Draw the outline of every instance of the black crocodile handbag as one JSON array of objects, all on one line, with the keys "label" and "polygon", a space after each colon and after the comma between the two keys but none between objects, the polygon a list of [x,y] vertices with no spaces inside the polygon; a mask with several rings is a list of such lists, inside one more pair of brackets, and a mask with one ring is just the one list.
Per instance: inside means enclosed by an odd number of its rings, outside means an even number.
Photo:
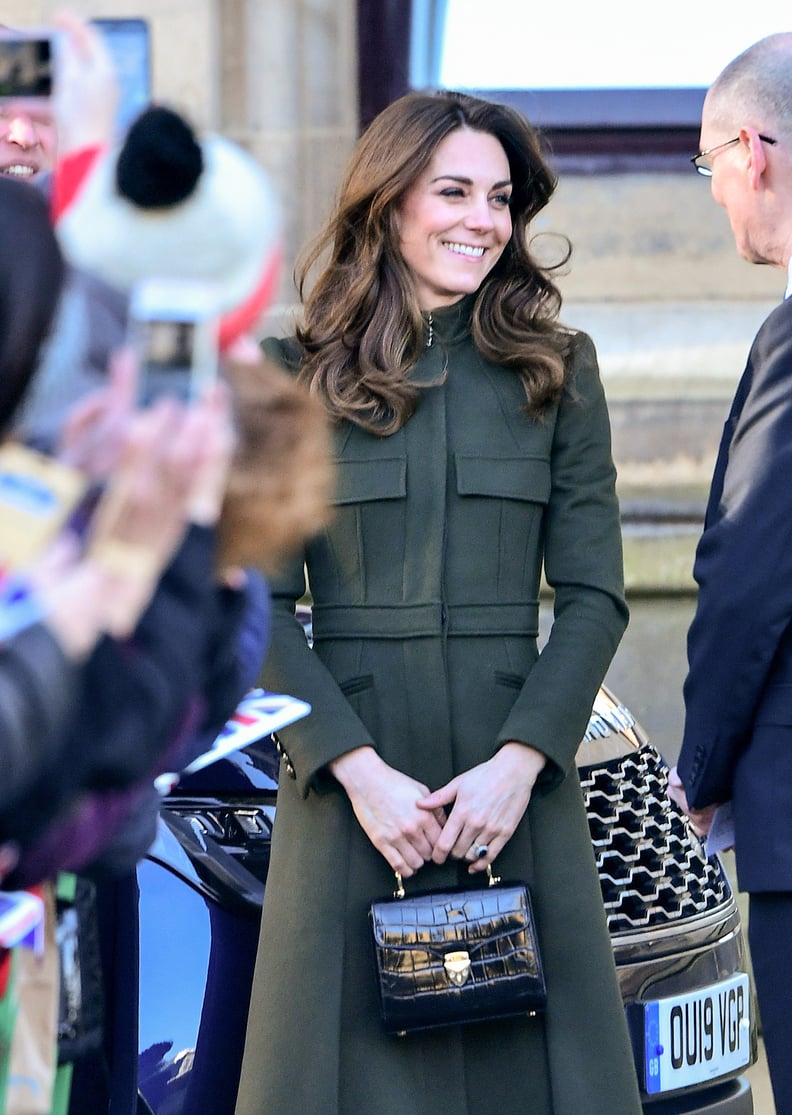
[{"label": "black crocodile handbag", "polygon": [[399,874],[393,897],[372,902],[368,914],[372,930],[383,1025],[387,1033],[402,1036],[411,1031],[523,1015],[532,1015],[545,1009],[546,991],[529,894],[523,883],[503,883],[488,870],[489,886],[475,889],[461,887],[406,895]]}]

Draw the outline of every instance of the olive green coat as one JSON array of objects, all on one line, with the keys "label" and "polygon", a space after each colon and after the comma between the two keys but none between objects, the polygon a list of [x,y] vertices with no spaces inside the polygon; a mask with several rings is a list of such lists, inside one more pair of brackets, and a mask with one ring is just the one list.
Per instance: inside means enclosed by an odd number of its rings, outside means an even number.
[{"label": "olive green coat", "polygon": [[[471,298],[434,315],[434,343],[421,356],[414,375],[426,384],[448,369],[446,380],[423,391],[416,413],[398,433],[382,439],[346,423],[337,432],[337,515],[304,554],[314,601],[314,651],[290,613],[305,587],[301,559],[274,585],[275,619],[264,685],[306,698],[315,711],[281,734],[284,753],[271,863],[237,1115],[512,1115],[635,1115],[640,1106],[574,759],[593,701],[625,626],[619,525],[607,414],[591,341],[577,334],[570,395],[540,423],[526,418],[518,376],[487,363],[476,352],[467,329]],[[506,879],[523,878],[532,889],[550,998],[546,1017],[446,1029],[400,1039],[382,1034],[366,913],[370,900],[392,891],[392,875],[357,823],[344,793],[324,769],[329,760],[352,748],[371,743],[388,763],[434,788],[492,755],[507,740],[528,741],[550,760],[527,812],[495,866]],[[548,582],[555,588],[555,623],[548,644],[537,656],[538,600],[543,558]],[[412,883],[417,888],[469,881],[465,868],[427,865]],[[267,348],[293,367],[296,349],[288,344]]]}]

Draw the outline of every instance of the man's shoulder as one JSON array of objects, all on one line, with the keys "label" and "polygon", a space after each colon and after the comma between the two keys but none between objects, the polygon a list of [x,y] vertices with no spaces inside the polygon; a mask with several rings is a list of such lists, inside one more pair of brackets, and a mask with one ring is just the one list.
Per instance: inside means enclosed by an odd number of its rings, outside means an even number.
[{"label": "man's shoulder", "polygon": [[776,305],[761,324],[752,343],[747,363],[753,370],[754,383],[769,375],[772,380],[780,374],[785,378],[792,373],[792,297]]},{"label": "man's shoulder", "polygon": [[765,318],[757,333],[757,337],[768,330],[772,330],[776,328],[789,328],[790,321],[792,321],[792,296],[785,299],[774,307]]}]

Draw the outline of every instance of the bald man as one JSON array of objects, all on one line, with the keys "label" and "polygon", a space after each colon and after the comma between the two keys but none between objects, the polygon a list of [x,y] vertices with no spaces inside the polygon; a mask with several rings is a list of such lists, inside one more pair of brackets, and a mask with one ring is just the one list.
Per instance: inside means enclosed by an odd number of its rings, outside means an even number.
[{"label": "bald man", "polygon": [[671,794],[687,809],[700,833],[708,832],[716,804],[731,802],[739,889],[750,894],[749,939],[777,1115],[792,1115],[792,711],[792,297],[792,32],[762,38],[726,66],[708,91],[703,108],[699,153],[692,162],[710,181],[713,199],[727,211],[738,253],[750,263],[779,267],[779,304],[769,315],[755,338],[724,429],[693,573],[699,586],[696,612],[688,634],[689,671],[685,684],[685,728],[677,772],[671,773]]}]

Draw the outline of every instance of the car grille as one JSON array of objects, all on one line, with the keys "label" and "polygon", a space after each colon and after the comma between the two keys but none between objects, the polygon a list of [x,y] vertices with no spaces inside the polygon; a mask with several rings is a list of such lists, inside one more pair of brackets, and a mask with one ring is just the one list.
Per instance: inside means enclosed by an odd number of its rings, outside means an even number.
[{"label": "car grille", "polygon": [[661,926],[716,909],[732,895],[725,875],[716,858],[708,859],[702,846],[689,827],[689,822],[667,796],[667,765],[650,744],[630,754],[579,771],[610,933],[614,934]]}]

